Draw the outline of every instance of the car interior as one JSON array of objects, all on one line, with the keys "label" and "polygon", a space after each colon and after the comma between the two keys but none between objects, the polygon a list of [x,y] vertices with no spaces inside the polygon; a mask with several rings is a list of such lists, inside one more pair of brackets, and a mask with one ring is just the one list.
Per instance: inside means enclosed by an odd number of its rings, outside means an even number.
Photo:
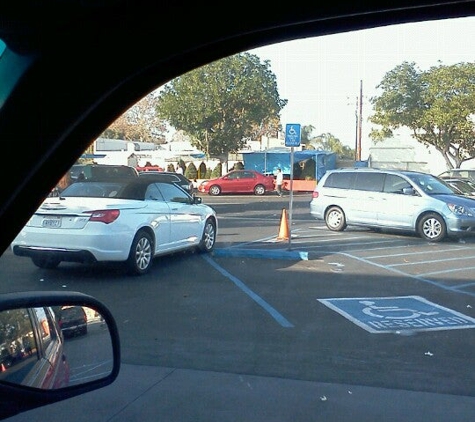
[{"label": "car interior", "polygon": [[[221,6],[211,2],[155,2],[144,0],[67,0],[27,0],[3,5],[0,11],[0,137],[2,141],[4,164],[0,169],[2,183],[0,207],[1,250],[5,252],[34,212],[91,143],[124,112],[146,95],[186,72],[228,56],[260,47],[313,37],[319,37],[399,24],[460,18],[475,16],[475,0],[400,0],[389,2],[332,2],[318,4],[311,2],[276,3],[261,5],[245,1]],[[4,380],[0,373],[0,419],[12,418],[41,407],[82,395],[94,394],[93,390],[110,388],[119,375],[121,363],[121,341],[114,312],[97,299],[81,292],[66,290],[69,281],[66,276],[62,285],[45,282],[45,291],[29,291],[25,280],[18,280],[17,291],[0,294],[0,319],[11,311],[51,307],[82,306],[96,312],[95,329],[105,328],[107,335],[100,338],[107,344],[95,354],[84,356],[84,364],[94,365],[98,355],[101,363],[108,362],[103,373],[97,370],[90,380],[85,378],[64,388],[34,388],[22,382]],[[376,420],[370,409],[373,398],[367,396],[365,401],[334,413],[325,409],[318,414],[291,406],[281,420],[303,421],[312,420]],[[475,417],[474,397],[465,397],[463,403],[445,411],[467,418]],[[107,420],[91,408],[69,415],[69,420]],[[227,400],[210,419],[185,414],[181,420],[233,420],[226,417]],[[201,412],[200,398],[193,399],[193,391],[187,391],[189,399]],[[87,336],[73,336],[71,341],[90,341],[90,326]],[[254,414],[253,420],[269,420],[269,414]],[[144,415],[137,414],[136,421],[154,417],[144,410]],[[395,421],[390,414],[378,415],[379,420]],[[319,395],[315,399],[321,405],[327,398]],[[243,413],[247,403],[239,403]],[[467,350],[467,363],[472,352]],[[231,402],[234,393],[228,391]],[[417,420],[409,415],[406,420]]]}]

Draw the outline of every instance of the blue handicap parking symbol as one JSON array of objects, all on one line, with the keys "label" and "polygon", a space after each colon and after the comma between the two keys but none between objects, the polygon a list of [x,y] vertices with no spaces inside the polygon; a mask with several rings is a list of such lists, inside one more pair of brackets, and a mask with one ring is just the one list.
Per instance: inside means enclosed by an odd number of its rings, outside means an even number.
[{"label": "blue handicap parking symbol", "polygon": [[450,309],[431,302],[419,296],[404,296],[400,297],[341,298],[318,299],[318,301],[337,312],[365,330],[374,333],[384,333],[408,331],[429,331],[471,328],[475,328],[475,319]]}]

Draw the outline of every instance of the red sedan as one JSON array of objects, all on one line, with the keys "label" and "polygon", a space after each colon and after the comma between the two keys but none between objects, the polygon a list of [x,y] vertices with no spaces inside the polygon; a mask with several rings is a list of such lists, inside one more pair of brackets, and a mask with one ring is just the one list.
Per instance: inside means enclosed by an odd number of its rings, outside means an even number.
[{"label": "red sedan", "polygon": [[216,196],[216,195],[234,193],[251,193],[257,195],[264,195],[266,192],[274,190],[274,176],[268,176],[253,170],[233,170],[227,174],[218,178],[203,181],[198,188],[199,192],[206,193]]}]

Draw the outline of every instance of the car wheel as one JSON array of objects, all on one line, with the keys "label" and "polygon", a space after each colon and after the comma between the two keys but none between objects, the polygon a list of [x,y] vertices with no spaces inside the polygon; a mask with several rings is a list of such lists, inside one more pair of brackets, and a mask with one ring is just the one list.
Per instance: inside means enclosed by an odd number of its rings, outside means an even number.
[{"label": "car wheel", "polygon": [[264,195],[266,191],[264,186],[262,185],[256,185],[254,189],[254,194],[259,196]]},{"label": "car wheel", "polygon": [[216,239],[216,224],[212,219],[208,219],[205,224],[203,232],[202,238],[199,245],[199,251],[202,252],[209,253],[214,247]]},{"label": "car wheel", "polygon": [[61,261],[57,258],[51,257],[31,257],[32,261],[34,265],[40,268],[47,269],[53,269],[57,268]]},{"label": "car wheel", "polygon": [[333,231],[343,231],[346,227],[346,219],[344,213],[341,208],[335,206],[330,208],[327,212],[325,216],[325,222],[328,228]]},{"label": "car wheel", "polygon": [[215,196],[216,196],[220,195],[221,191],[221,188],[219,186],[215,185],[214,185],[209,188],[209,194]]},{"label": "car wheel", "polygon": [[144,231],[139,231],[136,235],[132,243],[128,259],[127,259],[126,263],[129,273],[136,275],[141,275],[147,273],[150,269],[152,265],[153,255],[153,243],[151,235]]},{"label": "car wheel", "polygon": [[430,213],[423,216],[420,220],[418,226],[418,232],[420,236],[424,239],[428,241],[434,242],[438,242],[442,240],[446,237],[446,226],[445,222],[441,216],[435,213]]}]

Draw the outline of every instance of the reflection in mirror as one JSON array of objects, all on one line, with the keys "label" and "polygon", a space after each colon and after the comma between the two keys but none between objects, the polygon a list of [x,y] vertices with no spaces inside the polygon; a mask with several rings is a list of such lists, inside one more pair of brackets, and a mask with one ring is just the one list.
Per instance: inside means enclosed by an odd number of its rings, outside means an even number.
[{"label": "reflection in mirror", "polygon": [[113,367],[113,349],[109,329],[102,316],[92,308],[80,306],[56,306],[13,309],[0,311],[0,382],[5,382],[24,385],[41,389],[56,389],[76,385],[103,378],[111,374]]}]

